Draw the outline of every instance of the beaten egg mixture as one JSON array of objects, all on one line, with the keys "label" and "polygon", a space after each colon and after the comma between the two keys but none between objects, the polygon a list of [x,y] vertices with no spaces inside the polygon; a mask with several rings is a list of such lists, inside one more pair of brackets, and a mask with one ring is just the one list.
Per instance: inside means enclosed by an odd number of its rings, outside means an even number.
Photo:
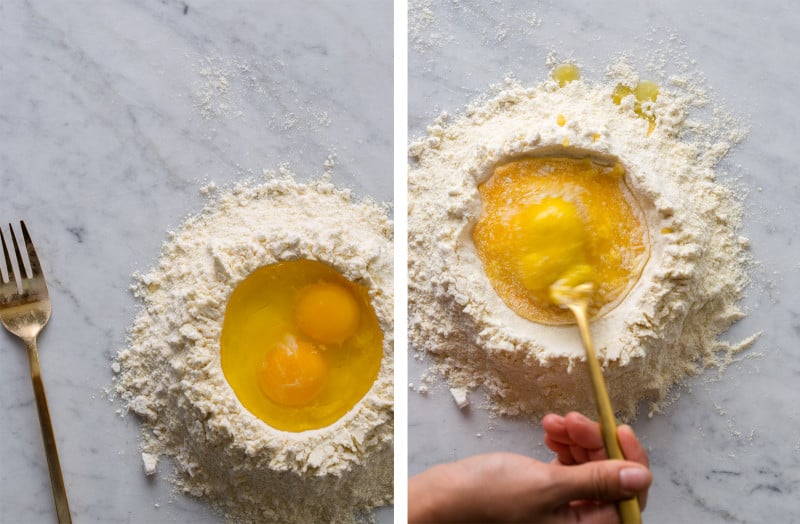
[{"label": "beaten egg mixture", "polygon": [[546,324],[572,323],[572,315],[554,303],[551,293],[553,287],[573,287],[584,282],[596,283],[590,314],[597,315],[617,305],[637,281],[649,256],[649,238],[643,214],[624,180],[625,170],[621,163],[583,156],[576,150],[565,147],[563,156],[526,157],[498,166],[489,180],[478,187],[482,202],[482,213],[473,230],[473,239],[484,269],[495,291],[511,309],[524,318]]}]

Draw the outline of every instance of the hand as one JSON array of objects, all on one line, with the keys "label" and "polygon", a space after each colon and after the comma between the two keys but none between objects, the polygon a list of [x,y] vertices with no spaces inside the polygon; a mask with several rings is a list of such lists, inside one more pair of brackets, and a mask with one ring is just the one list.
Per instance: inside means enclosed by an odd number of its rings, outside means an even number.
[{"label": "hand", "polygon": [[614,501],[636,495],[644,502],[651,479],[646,454],[627,425],[619,429],[622,451],[633,460],[625,461],[605,460],[599,426],[576,412],[563,417],[549,414],[543,421],[546,443],[558,456],[550,465],[521,455],[506,453],[493,453],[471,457],[452,463],[435,466],[409,480],[409,522],[466,522],[613,523],[619,522]]},{"label": "hand", "polygon": [[[553,414],[547,415],[543,418],[542,423],[545,433],[544,441],[548,448],[555,452],[557,457],[552,463],[568,466],[607,459],[599,424],[576,412],[572,412],[564,417]],[[618,426],[617,435],[623,453],[627,460],[636,462],[649,469],[649,461],[646,451],[637,439],[631,427],[627,425]],[[647,488],[638,493],[640,508],[644,510],[647,500]]]}]

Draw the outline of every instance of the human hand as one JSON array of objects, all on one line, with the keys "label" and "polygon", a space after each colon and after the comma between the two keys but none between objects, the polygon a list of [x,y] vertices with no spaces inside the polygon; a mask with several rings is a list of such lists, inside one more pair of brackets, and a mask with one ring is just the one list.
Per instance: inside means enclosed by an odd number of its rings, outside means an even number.
[{"label": "human hand", "polygon": [[[555,452],[557,456],[552,463],[568,466],[607,459],[599,424],[576,412],[572,412],[563,417],[553,414],[546,415],[541,422],[545,432],[544,441],[548,448]],[[637,462],[649,470],[649,461],[646,451],[637,439],[631,427],[627,425],[622,425],[617,428],[617,437],[622,451],[627,461]],[[647,500],[648,489],[646,488],[638,493],[640,508],[644,510]],[[631,474],[639,474],[642,472],[634,470]]]},{"label": "human hand", "polygon": [[632,461],[605,460],[599,426],[576,412],[563,417],[548,414],[544,421],[547,445],[557,453],[558,458],[548,464],[520,455],[508,453],[493,453],[471,457],[452,463],[435,466],[409,480],[409,522],[531,522],[559,524],[575,522],[590,523],[619,523],[614,501],[639,494],[642,504],[651,481],[646,454],[629,428],[623,426],[619,434],[623,450]]}]

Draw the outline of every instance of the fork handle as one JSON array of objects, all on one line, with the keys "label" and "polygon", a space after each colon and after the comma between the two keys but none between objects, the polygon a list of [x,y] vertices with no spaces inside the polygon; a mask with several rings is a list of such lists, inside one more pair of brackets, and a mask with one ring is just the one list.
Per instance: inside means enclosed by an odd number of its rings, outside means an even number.
[{"label": "fork handle", "polygon": [[28,358],[31,377],[41,430],[48,466],[56,509],[59,524],[68,524],[72,522],[55,439],[43,382],[42,378],[35,336],[24,340]]},{"label": "fork handle", "polygon": [[[618,442],[616,422],[603,375],[594,348],[589,326],[586,302],[568,305],[575,316],[586,353],[586,359],[590,380],[596,401],[597,409],[600,420],[600,427],[605,449],[609,459],[625,460],[625,457]],[[617,501],[618,513],[623,524],[642,524],[641,512],[637,496]]]}]

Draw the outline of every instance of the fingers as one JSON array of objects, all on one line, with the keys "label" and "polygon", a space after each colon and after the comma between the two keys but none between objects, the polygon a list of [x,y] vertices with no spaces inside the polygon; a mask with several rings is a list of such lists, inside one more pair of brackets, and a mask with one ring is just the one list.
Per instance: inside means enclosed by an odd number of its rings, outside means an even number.
[{"label": "fingers", "polygon": [[544,441],[547,447],[557,455],[557,461],[563,465],[572,465],[577,463],[574,457],[573,457],[571,449],[569,445],[563,444],[553,439],[547,434],[545,434]]},{"label": "fingers", "polygon": [[600,504],[588,503],[572,505],[564,510],[569,516],[567,521],[571,522],[591,524],[619,524],[620,518],[616,505],[612,503]]},{"label": "fingers", "polygon": [[569,465],[582,463],[590,460],[589,451],[576,444],[573,438],[570,436],[567,424],[567,418],[551,414],[543,418],[542,423],[545,430],[545,443],[552,451],[556,453],[559,462],[564,465]]},{"label": "fingers", "polygon": [[626,425],[622,425],[618,429],[617,435],[619,440],[620,446],[626,459],[639,463],[645,466],[649,467],[649,459],[645,449],[638,440],[630,426]]},{"label": "fingers", "polygon": [[[545,433],[545,444],[558,455],[560,462],[564,464],[581,463],[591,460],[602,460],[607,458],[599,424],[576,412],[572,412],[563,417],[551,413],[543,418],[542,423]],[[649,467],[647,454],[644,448],[639,442],[631,428],[626,425],[618,427],[618,438],[623,452],[626,458]]]},{"label": "fingers", "polygon": [[557,455],[557,459],[562,465],[571,465],[579,462],[573,455],[571,449],[572,442],[568,434],[564,417],[554,414],[548,414],[542,420],[543,429],[545,430],[544,441],[548,448]]},{"label": "fingers", "polygon": [[[627,460],[639,463],[649,468],[649,458],[645,449],[637,439],[631,427],[627,425],[623,425],[618,428],[618,437],[622,451]],[[639,494],[639,501],[641,509],[644,510],[647,502],[648,494],[648,490],[645,490]]]},{"label": "fingers", "polygon": [[[545,443],[557,456],[556,460],[558,464],[570,466],[578,464],[582,464],[592,461],[604,460],[606,456],[599,424],[576,412],[572,412],[563,417],[556,415],[547,415],[542,421],[545,432]],[[635,462],[649,469],[649,459],[645,449],[638,440],[630,426],[623,425],[618,428],[617,434],[622,451],[628,461]],[[644,489],[638,493],[641,508],[644,509],[647,501],[648,491]]]},{"label": "fingers", "polygon": [[603,444],[599,424],[576,412],[572,412],[563,417],[551,414],[544,417],[542,423],[545,433],[545,442],[548,447],[557,454],[559,462],[565,465],[578,464],[593,460],[599,460],[607,458]]},{"label": "fingers", "polygon": [[567,430],[566,432],[565,418],[556,414],[548,414],[543,417],[542,422],[543,429],[545,430],[546,434],[552,437],[559,442],[564,442],[568,437]]},{"label": "fingers", "polygon": [[595,449],[603,447],[599,424],[576,412],[572,412],[563,417],[553,414],[546,415],[541,422],[546,433],[552,440],[568,445],[577,445],[589,449]]},{"label": "fingers", "polygon": [[581,500],[604,501],[614,501],[634,496],[646,491],[652,481],[650,470],[637,463],[629,461],[606,460],[588,462],[584,464],[566,467],[551,464],[552,488],[547,491],[548,500],[556,506],[561,505],[568,501]]},{"label": "fingers", "polygon": [[[570,438],[574,444],[590,450],[604,449],[603,441],[599,423],[593,421],[581,414],[576,412],[570,412],[565,418],[565,425]],[[606,458],[604,454],[602,458]]]}]

